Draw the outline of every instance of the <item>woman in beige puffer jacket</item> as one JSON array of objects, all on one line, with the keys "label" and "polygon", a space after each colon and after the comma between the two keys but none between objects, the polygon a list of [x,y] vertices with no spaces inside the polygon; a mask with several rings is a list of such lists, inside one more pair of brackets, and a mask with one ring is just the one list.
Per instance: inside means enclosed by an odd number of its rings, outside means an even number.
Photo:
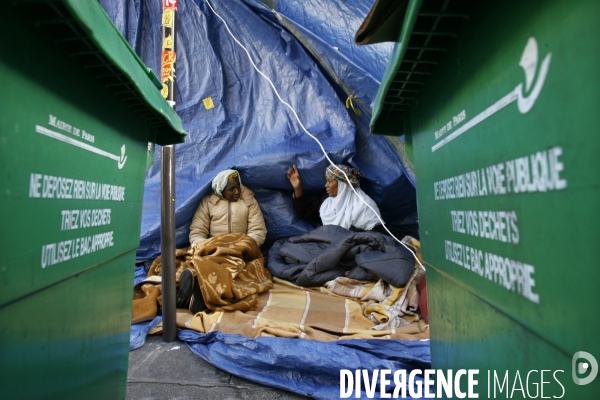
[{"label": "woman in beige puffer jacket", "polygon": [[191,224],[189,238],[191,246],[207,239],[223,233],[242,232],[253,238],[260,247],[264,243],[267,231],[262,213],[252,191],[241,184],[241,180],[238,172],[234,170],[225,170],[217,175],[212,182],[213,194],[204,197],[196,211]]}]

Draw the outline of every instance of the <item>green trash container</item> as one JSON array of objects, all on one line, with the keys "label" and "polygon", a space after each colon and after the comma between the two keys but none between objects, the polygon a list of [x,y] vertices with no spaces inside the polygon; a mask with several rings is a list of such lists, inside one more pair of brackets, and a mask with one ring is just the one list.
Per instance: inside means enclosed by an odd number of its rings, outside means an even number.
[{"label": "green trash container", "polygon": [[3,7],[5,14],[0,30],[4,39],[0,43],[0,68],[2,101],[0,107],[0,233],[0,399],[85,399],[125,399],[135,251],[139,244],[144,180],[149,143],[168,144],[182,142],[185,135],[178,116],[161,96],[159,80],[137,57],[96,1],[62,0],[58,1],[13,1]]},{"label": "green trash container", "polygon": [[[600,2],[595,0],[571,1],[565,0],[484,2],[411,0],[407,2],[379,1],[379,6],[395,4],[397,12],[372,13],[371,25],[361,27],[365,37],[377,37],[375,26],[385,27],[378,33],[397,42],[378,94],[370,126],[373,134],[404,135],[407,153],[412,155],[416,176],[422,257],[428,262],[427,283],[432,369],[479,369],[477,390],[480,398],[536,398],[593,399],[600,395],[598,322],[600,269],[597,265],[600,258],[600,135]],[[388,35],[396,17],[395,32]]]}]

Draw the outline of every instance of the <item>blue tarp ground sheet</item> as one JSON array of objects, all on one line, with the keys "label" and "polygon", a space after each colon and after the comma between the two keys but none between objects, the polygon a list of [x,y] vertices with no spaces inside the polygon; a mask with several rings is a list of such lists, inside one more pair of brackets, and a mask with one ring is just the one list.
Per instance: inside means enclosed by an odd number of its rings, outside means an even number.
[{"label": "blue tarp ground sheet", "polygon": [[[298,219],[291,204],[291,187],[285,176],[288,167],[295,163],[301,171],[306,194],[317,196],[323,194],[324,170],[328,163],[317,143],[305,133],[294,115],[278,98],[269,82],[255,71],[246,53],[231,36],[229,31],[244,45],[257,68],[268,76],[284,101],[290,104],[306,129],[319,139],[334,162],[350,164],[361,169],[364,177],[362,187],[378,204],[388,228],[398,237],[408,233],[418,238],[415,179],[386,138],[368,134],[369,113],[392,48],[392,44],[358,47],[351,40],[374,0],[306,0],[302,1],[278,0],[273,11],[257,0],[178,0],[176,83],[176,109],[188,134],[185,144],[176,145],[176,219],[177,247],[188,246],[189,224],[201,198],[209,193],[211,179],[222,169],[235,168],[240,171],[243,183],[255,192],[267,224],[268,234],[265,249],[277,239],[302,234],[315,227]],[[179,337],[198,355],[219,368],[253,381],[319,398],[339,398],[339,369],[399,369],[426,368],[429,364],[429,342],[369,341],[356,340],[334,343],[268,338],[251,339],[217,332],[204,334],[182,330]],[[161,27],[161,1],[98,0],[144,62],[160,77]],[[138,262],[152,259],[160,253],[160,149],[157,145],[154,163],[146,174],[140,243],[137,255]],[[159,317],[153,321],[131,326],[131,347],[136,348],[144,344],[147,332],[160,321]],[[355,97],[354,103],[363,113],[359,116],[344,105],[349,94]],[[215,107],[207,107],[209,98]]]},{"label": "blue tarp ground sheet", "polygon": [[[373,371],[391,370],[392,375],[395,371],[404,370],[407,378],[413,369],[427,370],[431,366],[429,341],[375,340],[363,340],[359,339],[334,342],[320,342],[297,339],[277,338],[249,338],[237,335],[226,334],[216,331],[204,334],[189,330],[180,330],[177,338],[184,341],[191,351],[209,363],[229,373],[260,384],[289,391],[318,399],[332,399],[340,397],[340,371],[346,369],[355,374],[356,369],[369,371],[368,379],[373,380]],[[132,325],[130,337],[130,351],[140,347],[145,343],[147,333],[161,321],[162,317],[158,316],[151,321]],[[387,393],[393,393],[396,386],[392,376],[388,375]],[[380,398],[380,378],[376,377],[376,392],[373,398]],[[418,390],[417,385],[422,385],[422,375],[415,375],[414,390]],[[366,398],[365,388],[363,383],[361,397]]]},{"label": "blue tarp ground sheet", "polygon": [[[295,339],[277,338],[259,338],[253,339],[236,335],[225,335],[218,331],[205,334],[183,329],[178,335],[179,339],[185,341],[191,351],[205,360],[225,371],[251,381],[278,388],[318,399],[334,399],[340,397],[340,369],[346,369],[353,372],[358,369],[369,371],[369,380],[373,377],[373,371],[388,370],[392,371],[405,370],[407,378],[413,369],[430,369],[429,341],[411,341],[391,340],[387,341],[377,340],[353,340],[333,342],[319,342]],[[389,374],[386,378],[391,380],[386,389],[386,393],[393,393],[395,385]],[[376,388],[373,398],[381,398],[379,379]],[[361,385],[361,398],[367,398],[364,385]],[[414,386],[423,384],[421,376],[417,376]]]}]

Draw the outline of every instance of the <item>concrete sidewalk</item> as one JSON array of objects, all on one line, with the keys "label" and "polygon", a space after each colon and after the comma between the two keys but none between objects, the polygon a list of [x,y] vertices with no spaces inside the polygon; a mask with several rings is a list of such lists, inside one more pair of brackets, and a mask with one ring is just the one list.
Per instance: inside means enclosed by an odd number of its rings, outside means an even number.
[{"label": "concrete sidewalk", "polygon": [[280,399],[285,400],[308,398],[293,393],[261,385],[236,377],[213,366],[191,352],[184,342],[177,340],[171,343],[164,342],[161,335],[152,335],[147,337],[145,345],[129,353],[129,365],[127,387],[127,399],[133,400],[150,399],[209,399],[213,400],[228,399]]}]

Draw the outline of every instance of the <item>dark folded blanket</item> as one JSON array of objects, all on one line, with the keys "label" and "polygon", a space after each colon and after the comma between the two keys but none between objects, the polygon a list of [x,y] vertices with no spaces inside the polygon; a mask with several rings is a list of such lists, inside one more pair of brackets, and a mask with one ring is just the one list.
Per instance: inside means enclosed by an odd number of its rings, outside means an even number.
[{"label": "dark folded blanket", "polygon": [[415,260],[410,251],[390,236],[377,232],[353,232],[335,225],[325,225],[305,234],[277,241],[269,251],[267,267],[274,276],[304,287],[319,286],[338,277],[343,276],[358,280],[373,280],[379,278],[396,287],[404,287],[414,270]]}]

